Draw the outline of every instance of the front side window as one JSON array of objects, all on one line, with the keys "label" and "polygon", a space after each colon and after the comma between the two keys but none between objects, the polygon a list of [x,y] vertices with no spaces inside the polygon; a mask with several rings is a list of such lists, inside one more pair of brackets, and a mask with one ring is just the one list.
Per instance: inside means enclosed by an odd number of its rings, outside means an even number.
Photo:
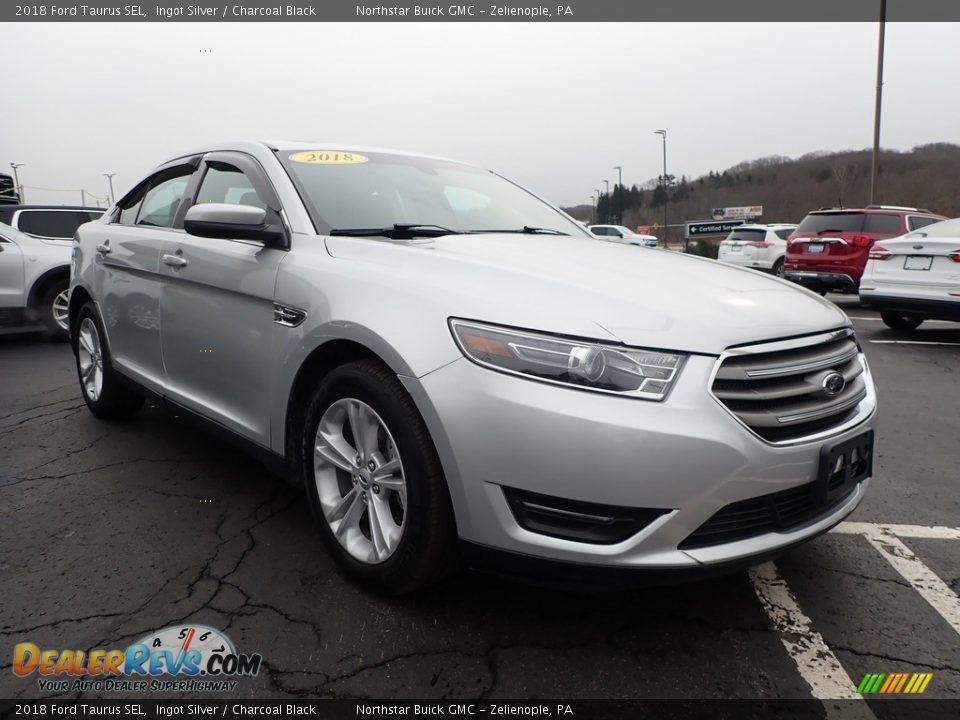
[{"label": "front side window", "polygon": [[195,204],[214,203],[245,205],[266,209],[267,205],[258,195],[252,184],[245,174],[237,168],[225,163],[217,162],[208,164],[208,169],[201,184]]},{"label": "front side window", "polygon": [[583,237],[587,234],[582,227],[528,192],[492,172],[454,162],[382,153],[361,154],[338,151],[317,150],[301,152],[281,151],[279,158],[291,176],[317,226],[334,230],[391,229],[395,224],[433,226],[454,233],[523,232],[525,228],[540,228],[552,232]]}]

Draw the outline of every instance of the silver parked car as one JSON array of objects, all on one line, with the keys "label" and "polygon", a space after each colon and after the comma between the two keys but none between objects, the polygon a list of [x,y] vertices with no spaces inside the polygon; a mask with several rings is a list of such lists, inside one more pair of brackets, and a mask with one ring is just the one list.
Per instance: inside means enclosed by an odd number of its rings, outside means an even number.
[{"label": "silver parked car", "polygon": [[875,395],[871,375],[846,316],[831,304],[784,281],[678,253],[643,253],[617,243],[599,243],[560,210],[492,172],[449,160],[379,150],[285,143],[235,143],[206,148],[175,158],[152,172],[99,221],[80,228],[73,267],[70,319],[82,394],[95,416],[131,415],[148,393],[219,426],[304,484],[329,551],[353,577],[384,592],[406,592],[439,579],[461,560],[506,570],[518,561],[564,572],[700,571],[746,564],[826,531],[859,505],[871,476]]},{"label": "silver parked car", "polygon": [[0,321],[12,324],[42,322],[52,339],[67,340],[67,307],[70,269],[71,241],[52,238],[40,238],[20,231],[0,222]]}]

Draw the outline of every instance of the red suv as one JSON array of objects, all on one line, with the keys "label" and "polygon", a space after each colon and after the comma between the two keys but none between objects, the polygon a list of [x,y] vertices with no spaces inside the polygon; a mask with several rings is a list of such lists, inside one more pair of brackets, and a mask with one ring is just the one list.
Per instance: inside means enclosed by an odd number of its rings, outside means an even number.
[{"label": "red suv", "polygon": [[783,277],[822,294],[826,292],[857,293],[870,248],[875,241],[896,237],[933,223],[946,219],[927,210],[895,206],[870,205],[863,209],[823,208],[809,213],[788,240],[783,269]]}]

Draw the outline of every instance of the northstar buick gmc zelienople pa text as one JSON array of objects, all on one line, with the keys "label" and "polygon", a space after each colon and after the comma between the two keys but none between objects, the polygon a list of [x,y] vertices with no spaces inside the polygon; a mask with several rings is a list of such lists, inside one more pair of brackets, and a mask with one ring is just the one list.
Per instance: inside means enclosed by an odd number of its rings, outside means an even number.
[{"label": "northstar buick gmc zelienople pa text", "polygon": [[158,166],[100,219],[79,228],[74,247],[68,317],[83,398],[96,417],[113,418],[134,414],[148,394],[229,433],[304,485],[328,549],[353,577],[383,592],[400,593],[436,581],[465,558],[469,564],[559,570],[562,576],[661,576],[742,566],[824,532],[859,505],[871,476],[876,399],[872,378],[847,317],[831,303],[780,279],[678,253],[631,247],[596,238],[555,207],[495,173],[450,160],[382,150],[305,144],[240,142],[202,148]]}]

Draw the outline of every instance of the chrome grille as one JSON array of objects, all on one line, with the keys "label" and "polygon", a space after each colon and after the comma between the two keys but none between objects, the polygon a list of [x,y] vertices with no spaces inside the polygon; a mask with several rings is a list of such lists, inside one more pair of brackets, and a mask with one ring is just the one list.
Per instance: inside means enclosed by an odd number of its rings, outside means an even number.
[{"label": "chrome grille", "polygon": [[[819,341],[787,349],[766,350],[761,346],[739,350],[724,359],[715,377],[712,389],[714,396],[755,433],[769,441],[787,441],[830,429],[841,424],[855,414],[859,404],[867,395],[859,349],[850,330],[818,337]],[[843,377],[842,389],[828,388],[828,378],[837,374]]]}]

